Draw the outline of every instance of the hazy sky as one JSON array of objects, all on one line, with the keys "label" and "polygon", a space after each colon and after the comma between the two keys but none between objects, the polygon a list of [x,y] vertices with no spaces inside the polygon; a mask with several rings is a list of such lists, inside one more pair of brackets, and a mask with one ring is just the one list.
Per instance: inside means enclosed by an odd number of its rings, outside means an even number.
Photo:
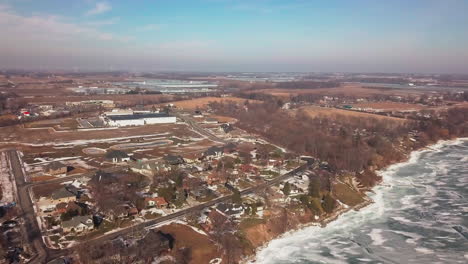
[{"label": "hazy sky", "polygon": [[138,71],[175,70],[219,71],[298,71],[401,72],[468,73],[468,0],[278,0],[134,0],[130,1],[56,0],[0,0],[0,68],[103,70],[134,70]]}]

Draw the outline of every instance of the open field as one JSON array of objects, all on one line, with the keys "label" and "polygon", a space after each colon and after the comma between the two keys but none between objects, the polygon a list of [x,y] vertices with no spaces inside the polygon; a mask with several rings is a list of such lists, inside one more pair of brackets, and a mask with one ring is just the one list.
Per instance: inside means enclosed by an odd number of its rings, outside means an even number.
[{"label": "open field", "polygon": [[105,140],[109,141],[113,138],[138,137],[139,136],[143,137],[150,135],[165,133],[170,133],[174,136],[182,137],[185,136],[197,136],[199,135],[189,130],[186,125],[172,124],[160,124],[156,125],[150,125],[135,127],[101,129],[83,130],[61,131],[56,131],[50,128],[30,129],[26,129],[19,126],[13,126],[5,127],[0,130],[0,137],[2,140],[0,143],[5,144],[14,144],[17,142],[28,144],[51,145],[59,145],[64,144],[68,145],[79,144],[86,144],[88,140],[91,143],[96,143],[101,140]]},{"label": "open field", "polygon": [[134,103],[138,104],[144,101],[154,100],[154,101],[163,99],[170,100],[174,97],[170,95],[155,94],[145,95],[141,94],[131,95],[96,95],[78,96],[68,95],[70,96],[62,95],[57,96],[57,91],[54,95],[46,96],[39,96],[24,98],[19,98],[15,100],[23,100],[29,103],[40,104],[62,104],[65,102],[76,102],[90,100],[112,100],[118,103]]},{"label": "open field", "polygon": [[327,96],[339,95],[361,97],[368,97],[376,95],[394,95],[405,96],[409,95],[420,94],[421,91],[412,90],[394,89],[387,89],[365,88],[359,85],[355,84],[348,84],[340,87],[332,88],[308,89],[266,89],[252,90],[248,92],[253,93],[262,93],[269,94],[275,96],[288,98],[291,96],[296,96],[302,94],[329,95]]},{"label": "open field", "polygon": [[404,119],[380,115],[361,112],[332,108],[329,108],[314,106],[307,106],[299,109],[306,112],[309,116],[314,118],[317,117],[325,117],[329,118],[342,117],[368,118],[375,118],[381,120],[396,122],[402,123],[407,121]]},{"label": "open field", "polygon": [[391,111],[396,110],[404,111],[405,110],[420,110],[425,109],[428,107],[418,104],[411,104],[395,102],[385,101],[383,102],[369,102],[365,103],[353,104],[354,109],[355,108],[369,108],[383,110]]},{"label": "open field", "polygon": [[190,263],[213,263],[209,261],[211,261],[222,256],[222,252],[217,246],[209,237],[198,232],[194,230],[190,227],[186,225],[176,224],[171,224],[159,228],[162,232],[170,234],[175,240],[174,249],[190,248],[191,250]]},{"label": "open field", "polygon": [[218,120],[218,122],[223,123],[232,123],[236,122],[236,119],[231,117],[216,115],[211,115],[208,117]]},{"label": "open field", "polygon": [[78,125],[78,124],[75,118],[63,118],[59,119],[55,119],[36,121],[24,124],[25,129],[26,128],[48,128],[53,127],[57,130],[58,129],[77,129]]},{"label": "open field", "polygon": [[[233,101],[238,103],[242,103],[246,101],[246,99],[235,97],[205,97],[201,98],[198,98],[190,100],[186,100],[173,102],[171,103],[173,104],[179,108],[184,109],[191,109],[202,108],[200,109],[206,108],[209,103],[212,102],[222,102]],[[254,100],[249,100],[249,102],[257,102]]]}]

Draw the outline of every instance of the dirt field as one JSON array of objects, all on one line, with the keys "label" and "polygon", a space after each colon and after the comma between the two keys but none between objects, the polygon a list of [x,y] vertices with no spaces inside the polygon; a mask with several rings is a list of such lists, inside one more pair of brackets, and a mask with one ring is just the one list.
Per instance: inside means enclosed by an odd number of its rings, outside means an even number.
[{"label": "dirt field", "polygon": [[305,111],[309,116],[314,117],[321,117],[319,116],[331,118],[341,116],[349,117],[366,118],[375,118],[388,121],[397,122],[406,122],[406,120],[404,119],[373,114],[354,111],[338,109],[334,108],[328,108],[313,106],[308,106],[300,108],[300,109]]},{"label": "dirt field", "polygon": [[[238,103],[242,103],[246,101],[246,99],[234,97],[222,97],[224,98],[216,97],[204,97],[202,98],[198,98],[190,100],[179,101],[173,102],[171,103],[173,104],[179,108],[184,109],[188,109],[192,110],[197,108],[197,107],[201,109],[206,108],[209,103],[212,102],[220,102],[233,101]],[[255,102],[255,100],[249,100],[249,102]]]},{"label": "dirt field", "polygon": [[417,94],[421,93],[420,91],[397,89],[381,89],[365,88],[359,85],[353,85],[344,85],[340,87],[334,88],[308,89],[267,89],[253,90],[249,92],[254,93],[263,93],[270,94],[275,96],[288,98],[291,96],[296,96],[300,94],[306,94],[329,95],[327,96],[334,95],[354,96],[359,97],[369,97],[375,95],[395,95],[406,96],[410,94]]},{"label": "dirt field", "polygon": [[427,107],[422,105],[416,104],[412,104],[393,102],[371,102],[367,103],[363,103],[355,104],[352,106],[355,108],[370,108],[384,110],[392,111],[393,110],[419,110],[427,108]]}]

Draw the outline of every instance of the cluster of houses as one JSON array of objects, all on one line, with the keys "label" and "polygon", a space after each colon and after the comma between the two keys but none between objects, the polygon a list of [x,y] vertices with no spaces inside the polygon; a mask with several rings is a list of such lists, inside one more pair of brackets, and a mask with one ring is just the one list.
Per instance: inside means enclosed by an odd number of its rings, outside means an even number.
[{"label": "cluster of houses", "polygon": [[[82,235],[99,228],[100,222],[131,221],[143,221],[172,213],[178,210],[189,207],[263,183],[275,176],[297,167],[301,161],[297,157],[293,165],[288,165],[281,150],[265,142],[260,142],[253,136],[251,140],[244,134],[241,140],[222,145],[214,145],[200,152],[193,152],[173,154],[169,153],[159,158],[149,159],[117,149],[109,149],[103,157],[107,161],[107,165],[113,164],[109,171],[99,176],[97,184],[104,186],[112,186],[118,179],[118,175],[139,175],[150,182],[132,190],[138,199],[120,200],[122,204],[105,209],[98,205],[91,182],[65,185],[49,194],[39,198],[36,202],[38,213],[43,219],[44,230],[62,234]],[[241,202],[226,202],[218,204],[211,208],[200,223],[206,231],[213,227],[212,222],[222,219],[228,221],[239,221],[246,215],[259,216],[263,215],[263,199],[257,195],[253,197],[243,197]],[[70,168],[64,162],[55,161],[43,166],[44,173],[55,176],[66,175]],[[229,134],[235,130],[232,124],[216,124],[217,133]],[[303,191],[304,183],[292,184],[292,194]],[[180,175],[173,176],[176,170]],[[168,190],[174,192],[168,196]],[[279,199],[285,199],[281,194]]]}]

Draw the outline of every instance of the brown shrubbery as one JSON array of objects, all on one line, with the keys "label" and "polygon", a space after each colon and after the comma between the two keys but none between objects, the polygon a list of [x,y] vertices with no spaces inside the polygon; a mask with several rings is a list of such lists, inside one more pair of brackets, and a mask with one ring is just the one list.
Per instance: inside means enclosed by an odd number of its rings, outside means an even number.
[{"label": "brown shrubbery", "polygon": [[390,122],[377,118],[359,118],[351,116],[338,116],[332,119],[324,117],[313,118],[300,110],[292,114],[281,109],[281,104],[276,100],[268,100],[261,104],[250,104],[246,102],[242,105],[231,102],[225,103],[213,103],[209,106],[219,114],[233,117],[239,120],[236,126],[247,131],[258,134],[277,144],[297,153],[311,155],[323,161],[327,161],[332,170],[337,172],[344,171],[354,172],[364,186],[373,186],[380,179],[372,172],[393,162],[401,160],[406,154],[399,143],[407,142],[411,131],[417,131],[418,143],[414,145],[415,148],[424,146],[439,139],[445,139],[455,136],[468,134],[467,119],[468,108],[455,108],[442,115],[434,115],[433,119],[427,119],[419,121],[397,122]]}]

